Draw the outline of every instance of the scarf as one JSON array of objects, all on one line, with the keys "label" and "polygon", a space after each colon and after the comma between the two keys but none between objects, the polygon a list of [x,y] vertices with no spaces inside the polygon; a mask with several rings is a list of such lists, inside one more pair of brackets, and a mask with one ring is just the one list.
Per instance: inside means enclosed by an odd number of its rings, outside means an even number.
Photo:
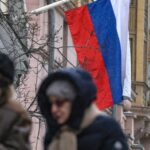
[{"label": "scarf", "polygon": [[99,111],[97,107],[95,106],[97,105],[92,104],[85,112],[82,123],[81,122],[80,130],[78,131],[76,131],[67,126],[63,126],[56,135],[53,140],[48,149],[49,150],[77,150],[77,135],[82,132],[82,130],[89,126],[95,119],[98,116],[104,112]]}]

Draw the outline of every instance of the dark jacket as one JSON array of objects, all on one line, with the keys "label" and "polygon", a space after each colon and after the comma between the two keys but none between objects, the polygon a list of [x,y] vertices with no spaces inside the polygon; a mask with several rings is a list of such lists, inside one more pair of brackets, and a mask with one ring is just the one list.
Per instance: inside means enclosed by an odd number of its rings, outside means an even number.
[{"label": "dark jacket", "polygon": [[126,138],[122,131],[122,130],[119,125],[115,120],[110,117],[106,116],[100,116],[96,118],[96,119],[90,126],[81,132],[78,136],[78,150],[116,150],[128,150],[128,147]]},{"label": "dark jacket", "polygon": [[13,101],[6,101],[8,102],[0,103],[0,150],[30,150],[29,138],[29,134],[31,129],[31,122],[28,116],[22,107],[17,103]]},{"label": "dark jacket", "polygon": [[[50,84],[54,81],[60,79],[66,80],[70,82],[74,87],[76,89],[77,95],[76,99],[74,100],[71,114],[70,118],[67,123],[70,127],[76,130],[79,130],[84,114],[85,110],[93,103],[96,98],[96,94],[97,92],[96,87],[89,73],[81,69],[75,69],[69,68],[71,69],[66,69],[58,71],[49,75],[48,76],[42,83],[40,87],[37,95],[38,97],[38,104],[40,108],[42,114],[46,120],[47,124],[47,131],[46,133],[44,147],[45,145],[45,150],[48,150],[48,146],[49,146],[60,127],[53,119],[49,110],[50,110],[51,104],[48,99],[46,95],[46,91]],[[90,125],[79,134],[77,138],[78,142],[78,150],[126,150],[128,149],[126,137],[124,135],[119,125],[115,120],[110,117],[100,115],[102,116],[97,117],[91,125]],[[119,148],[121,149],[116,149]]]}]

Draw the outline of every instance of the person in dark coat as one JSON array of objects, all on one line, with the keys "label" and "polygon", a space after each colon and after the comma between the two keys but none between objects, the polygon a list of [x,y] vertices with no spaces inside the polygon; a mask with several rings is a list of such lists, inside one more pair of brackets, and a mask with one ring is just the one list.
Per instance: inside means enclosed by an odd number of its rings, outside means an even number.
[{"label": "person in dark coat", "polygon": [[96,105],[93,103],[96,99],[96,95],[97,91],[96,87],[92,79],[90,74],[83,70],[78,68],[76,69],[70,68],[66,69],[60,70],[49,75],[42,83],[37,94],[38,105],[43,116],[46,120],[47,126],[47,131],[45,137],[44,146],[45,150],[128,150],[127,140],[119,124],[112,118],[97,109]]},{"label": "person in dark coat", "polygon": [[31,128],[31,122],[27,114],[21,106],[21,105],[14,101],[13,97],[14,92],[13,88],[14,74],[15,73],[14,69],[14,65],[7,55],[0,53],[0,150],[30,150],[29,136]]}]

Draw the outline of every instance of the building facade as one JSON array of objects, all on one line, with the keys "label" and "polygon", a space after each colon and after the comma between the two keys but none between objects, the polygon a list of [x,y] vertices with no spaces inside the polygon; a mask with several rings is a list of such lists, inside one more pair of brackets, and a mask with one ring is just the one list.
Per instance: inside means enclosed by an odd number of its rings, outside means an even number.
[{"label": "building facade", "polygon": [[135,105],[144,106],[148,106],[149,100],[148,94],[149,92],[149,84],[148,79],[149,81],[148,64],[149,44],[149,22],[148,15],[149,6],[148,8],[149,0],[139,1],[141,0],[131,0],[130,11],[130,18],[129,22],[130,38],[131,53],[132,61],[132,76],[133,90],[134,90],[136,94]]},{"label": "building facade", "polygon": [[130,111],[128,111],[124,110],[122,106],[118,106],[117,110],[119,115],[117,115],[117,120],[119,121],[123,128],[129,140],[129,145],[131,150],[149,150],[150,144],[150,134],[149,136],[150,128],[150,106],[149,108],[150,101],[150,97],[149,93],[150,87],[149,81],[150,77],[149,58],[150,47],[149,28],[149,0],[131,0],[130,9],[130,18],[129,23],[130,39],[131,55],[132,77],[132,89],[135,96],[133,98],[132,107]]},{"label": "building facade", "polygon": [[[129,29],[130,31],[130,41],[132,62],[132,87],[134,95],[133,100],[133,105],[130,111],[124,109],[122,105],[117,106],[116,113],[116,118],[119,122],[124,130],[129,140],[130,150],[149,150],[150,144],[150,107],[149,109],[150,101],[150,37],[149,26],[150,26],[148,18],[149,18],[149,0],[131,0],[130,11]],[[50,58],[48,56],[41,53],[35,52],[29,60],[30,69],[25,79],[26,84],[22,84],[21,89],[26,89],[26,91],[23,91],[18,94],[22,104],[26,98],[25,104],[24,104],[31,114],[33,122],[33,129],[31,139],[33,149],[38,150],[42,150],[43,137],[45,130],[45,126],[44,121],[40,115],[38,111],[36,102],[34,100],[35,94],[42,79],[47,75],[48,69],[48,62]],[[54,40],[53,66],[53,70],[64,67],[74,67],[78,65],[76,53],[74,48],[69,29],[65,20],[64,14],[64,10],[78,6],[88,2],[84,0],[82,1],[78,0],[76,3],[70,2],[62,6],[58,7],[54,10],[54,16],[55,20],[54,33],[55,33]],[[32,16],[32,22],[37,24],[40,27],[34,41],[38,41],[42,38],[49,35],[49,28],[50,22],[48,21],[49,15],[48,13],[46,13],[36,16]],[[18,6],[15,8],[22,7],[26,12],[33,10],[42,6],[46,5],[48,1],[42,0],[24,0],[24,3],[19,3],[22,2],[18,0]],[[9,38],[7,32],[3,28],[2,23],[0,23],[0,33],[4,32],[0,36],[0,49],[6,52],[10,49],[6,50],[6,42]],[[17,44],[16,48],[18,52],[23,53],[22,46]],[[26,57],[22,57],[21,60],[21,66],[25,67]],[[52,38],[48,43],[47,47],[45,47],[45,51],[48,52]],[[30,45],[30,41],[20,41],[27,45]],[[22,34],[20,31],[21,28],[16,28],[16,32],[17,31]],[[11,15],[15,22],[17,18]],[[8,29],[6,30],[11,30],[8,24]],[[40,63],[44,61],[44,65]],[[18,11],[18,14],[23,12]],[[15,36],[14,33],[11,35]]]},{"label": "building facade", "polygon": [[[54,15],[54,20],[53,35],[49,35],[53,32],[50,32],[51,26],[50,28],[51,23],[50,21],[51,19],[49,15],[49,12],[44,13],[37,16],[35,15],[31,16],[31,23],[36,24],[38,25],[39,29],[39,31],[35,37],[35,40],[38,41],[44,37],[48,37],[47,46],[45,49],[46,55],[44,56],[41,51],[40,53],[36,51],[30,58],[30,67],[25,79],[26,81],[26,86],[21,86],[19,90],[20,92],[20,89],[25,89],[27,90],[23,91],[24,94],[20,93],[21,103],[25,105],[26,109],[27,108],[31,115],[33,124],[33,128],[31,136],[32,149],[37,150],[42,150],[43,148],[43,138],[45,131],[45,123],[38,110],[36,102],[34,100],[39,85],[43,79],[47,74],[49,70],[49,65],[52,71],[54,71],[60,68],[67,67],[73,67],[77,66],[77,59],[76,54],[71,37],[71,35],[65,19],[65,17],[64,10],[67,9],[75,7],[78,4],[70,2],[62,6],[58,7],[53,11]],[[26,10],[28,12],[35,9],[43,6],[50,2],[49,1],[41,0],[25,0]],[[53,46],[53,54],[51,53],[52,57],[49,57],[49,51]],[[24,104],[24,100],[25,95],[26,92],[28,102]],[[30,45],[30,41],[28,41],[29,46]],[[54,64],[49,64],[49,62],[51,62]],[[41,41],[41,44],[43,44],[43,41]],[[45,62],[43,63],[40,62]]]},{"label": "building facade", "polygon": [[[150,101],[149,91],[150,79],[150,63],[149,65],[150,58],[149,29],[149,20],[148,22],[149,14],[149,0],[131,0],[130,11],[129,29],[130,31],[130,40],[132,63],[132,77],[133,101],[133,105],[130,111],[125,109],[122,105],[117,106],[116,113],[116,118],[121,125],[127,136],[128,137],[130,150],[149,150],[150,144],[150,111],[149,107]],[[68,27],[65,20],[64,14],[64,10],[78,6],[82,3],[87,3],[84,1],[82,2],[78,1],[76,3],[72,3],[72,2],[65,4],[61,7],[57,7],[54,11],[55,25],[54,29],[56,34],[55,36],[54,51],[53,68],[54,70],[60,68],[68,66],[73,67],[78,65],[76,54],[73,45]],[[32,144],[34,149],[42,150],[42,143],[44,132],[45,127],[43,121],[41,123],[40,119],[38,112],[33,119],[34,127],[31,139]],[[48,28],[50,24],[48,20],[48,13],[37,16],[33,16],[33,18],[39,25],[41,29],[39,32],[39,38],[43,34],[49,34],[49,30]],[[47,4],[47,1],[27,0],[25,2],[27,10],[28,11],[32,10]],[[37,89],[34,86],[37,80],[33,71],[30,72],[29,76],[33,78],[28,79],[29,86],[35,89],[31,93],[32,97],[36,96],[34,95]],[[47,74],[43,69],[42,74],[38,76],[38,81],[37,88],[43,77]],[[31,62],[31,66],[40,66],[32,57]],[[47,62],[46,68],[48,69],[48,63]],[[49,58],[47,58],[47,61],[48,62]],[[36,107],[36,104],[33,106]]]}]

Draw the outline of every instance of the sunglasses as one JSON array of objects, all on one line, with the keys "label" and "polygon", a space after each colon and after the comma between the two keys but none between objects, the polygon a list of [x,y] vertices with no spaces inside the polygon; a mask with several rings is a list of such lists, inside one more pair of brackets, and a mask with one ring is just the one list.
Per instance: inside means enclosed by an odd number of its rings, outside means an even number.
[{"label": "sunglasses", "polygon": [[56,100],[52,102],[51,101],[51,105],[54,105],[58,107],[62,107],[64,104],[65,103],[69,101],[65,99],[61,100],[63,99],[60,100],[59,98],[58,100]]}]

